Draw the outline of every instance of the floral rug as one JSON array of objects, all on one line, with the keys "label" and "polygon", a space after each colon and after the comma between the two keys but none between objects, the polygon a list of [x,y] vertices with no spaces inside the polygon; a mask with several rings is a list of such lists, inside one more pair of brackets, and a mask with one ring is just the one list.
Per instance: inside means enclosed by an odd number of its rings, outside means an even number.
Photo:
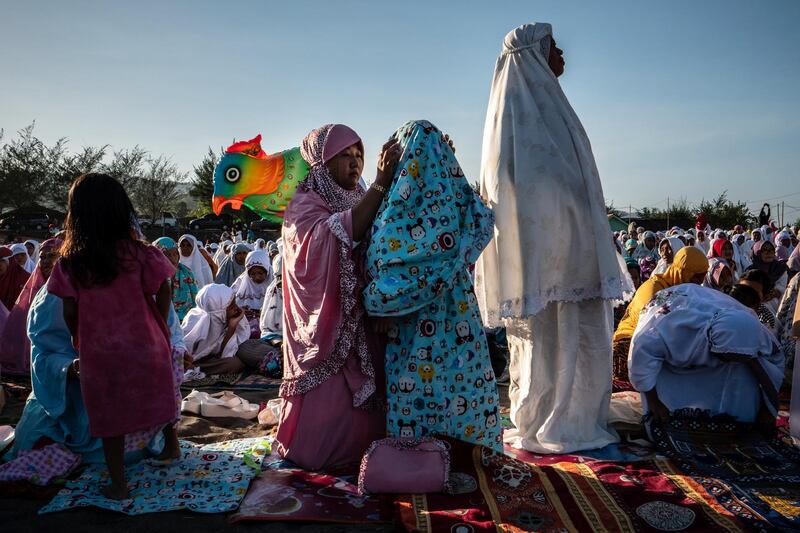
[{"label": "floral rug", "polygon": [[677,473],[666,460],[646,460],[630,463],[600,461],[564,462],[539,466],[515,459],[483,447],[449,441],[451,446],[453,494],[400,495],[394,502],[400,525],[408,531],[432,532],[437,531],[637,531],[741,531],[743,523],[692,479]]},{"label": "floral rug", "polygon": [[122,501],[110,500],[102,496],[99,489],[108,483],[108,473],[105,465],[89,465],[77,479],[69,482],[39,513],[44,514],[79,507],[94,506],[131,515],[184,509],[200,513],[216,513],[229,512],[238,508],[252,480],[260,471],[263,458],[271,452],[270,440],[262,438],[248,438],[200,446],[181,440],[182,456],[180,460],[168,461],[144,460],[125,469],[131,498]]},{"label": "floral rug", "polygon": [[257,372],[252,371],[248,371],[243,373],[236,373],[213,375],[196,380],[183,382],[181,386],[184,389],[195,389],[207,391],[219,390],[244,391],[258,391],[276,389],[280,388],[281,380],[268,377]]},{"label": "floral rug", "polygon": [[651,430],[659,452],[666,456],[682,473],[692,477],[722,504],[750,527],[770,527],[800,530],[800,454],[796,448],[786,443],[780,430],[776,436],[766,436],[753,424],[745,424],[695,415],[691,416],[672,417],[666,426],[653,426]]}]

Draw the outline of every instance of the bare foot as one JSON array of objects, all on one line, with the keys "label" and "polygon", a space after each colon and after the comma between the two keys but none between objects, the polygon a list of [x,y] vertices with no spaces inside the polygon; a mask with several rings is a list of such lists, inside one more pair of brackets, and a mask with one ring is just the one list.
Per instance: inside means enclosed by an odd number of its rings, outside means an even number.
[{"label": "bare foot", "polygon": [[155,459],[162,461],[175,459],[179,459],[181,456],[181,452],[179,447],[177,448],[168,444],[166,444],[164,448],[160,454]]},{"label": "bare foot", "polygon": [[160,461],[175,459],[179,459],[181,456],[180,444],[174,431],[169,432],[165,432],[165,444],[161,453],[157,456],[157,460],[162,460]]},{"label": "bare foot", "polygon": [[119,486],[112,483],[107,485],[101,489],[102,495],[108,499],[115,500],[123,500],[128,498],[129,494],[128,489],[126,485]]}]

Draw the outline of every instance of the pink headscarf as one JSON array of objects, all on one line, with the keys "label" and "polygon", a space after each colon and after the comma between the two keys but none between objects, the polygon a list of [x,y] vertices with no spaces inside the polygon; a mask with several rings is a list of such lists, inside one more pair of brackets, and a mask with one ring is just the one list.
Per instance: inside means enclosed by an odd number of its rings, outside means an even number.
[{"label": "pink headscarf", "polygon": [[[30,374],[30,342],[28,338],[26,329],[28,312],[33,299],[46,281],[41,269],[41,264],[38,264],[28,279],[18,297],[14,306],[8,315],[5,325],[0,331],[0,363],[3,373],[18,375]],[[41,244],[40,255],[53,249],[59,249],[63,243],[62,239],[52,238]]]},{"label": "pink headscarf", "polygon": [[330,174],[324,163],[345,148],[361,140],[354,132],[345,126],[329,124],[312,131],[301,143],[301,155],[312,167],[286,211],[283,230],[284,248],[283,266],[284,332],[284,377],[280,392],[282,398],[305,394],[340,372],[344,372],[355,406],[363,406],[376,390],[375,370],[365,328],[365,315],[361,298],[363,283],[359,276],[356,258],[361,252],[353,247],[351,209],[366,193],[360,186],[351,191],[341,188]]},{"label": "pink headscarf", "polygon": [[361,185],[353,190],[345,190],[336,183],[325,164],[341,151],[354,144],[360,144],[363,153],[363,146],[361,138],[349,127],[339,124],[327,124],[310,132],[303,140],[301,144],[301,155],[311,167],[307,176],[301,185],[307,190],[312,190],[321,196],[330,209],[335,213],[341,212],[351,208],[359,202],[365,193]]}]

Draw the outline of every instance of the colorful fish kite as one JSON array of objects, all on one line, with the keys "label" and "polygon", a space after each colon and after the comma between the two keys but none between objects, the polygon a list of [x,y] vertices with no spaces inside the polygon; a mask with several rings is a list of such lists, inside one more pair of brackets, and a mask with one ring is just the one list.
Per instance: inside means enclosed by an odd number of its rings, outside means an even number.
[{"label": "colorful fish kite", "polygon": [[301,158],[299,146],[273,155],[267,155],[261,147],[261,134],[248,141],[236,142],[227,149],[215,169],[212,207],[215,214],[219,215],[223,207],[230,204],[232,208],[238,210],[245,205],[264,219],[278,224],[282,223],[285,210],[294,195],[298,183],[306,177],[310,166]]}]

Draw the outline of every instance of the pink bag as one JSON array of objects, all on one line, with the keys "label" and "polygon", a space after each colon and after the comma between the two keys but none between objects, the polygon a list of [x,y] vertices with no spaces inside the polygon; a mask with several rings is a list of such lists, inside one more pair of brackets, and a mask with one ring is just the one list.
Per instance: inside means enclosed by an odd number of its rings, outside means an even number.
[{"label": "pink bag", "polygon": [[375,441],[366,451],[361,464],[358,486],[360,494],[369,493],[437,493],[447,491],[449,485],[450,461],[448,446],[445,442],[431,437],[418,439],[398,438],[387,438]]}]

